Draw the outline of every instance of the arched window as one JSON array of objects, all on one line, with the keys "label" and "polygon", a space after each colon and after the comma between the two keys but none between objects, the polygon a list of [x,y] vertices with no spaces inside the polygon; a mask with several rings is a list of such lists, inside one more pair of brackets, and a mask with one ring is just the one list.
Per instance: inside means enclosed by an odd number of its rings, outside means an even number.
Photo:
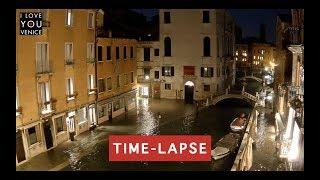
[{"label": "arched window", "polygon": [[203,40],[203,56],[210,56],[210,38],[209,37],[205,37]]},{"label": "arched window", "polygon": [[171,41],[170,37],[166,37],[164,40],[164,46],[165,52],[164,56],[171,56]]}]

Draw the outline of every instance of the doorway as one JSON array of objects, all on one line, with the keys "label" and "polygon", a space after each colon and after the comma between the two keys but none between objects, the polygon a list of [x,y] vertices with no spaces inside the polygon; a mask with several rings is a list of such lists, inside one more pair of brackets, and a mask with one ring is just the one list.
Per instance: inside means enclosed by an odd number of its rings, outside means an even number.
[{"label": "doorway", "polygon": [[189,104],[193,104],[194,98],[194,83],[190,81],[187,81],[185,84],[185,103]]},{"label": "doorway", "polygon": [[108,120],[112,120],[112,103],[108,103],[107,110],[108,116]]},{"label": "doorway", "polygon": [[44,133],[45,137],[46,145],[47,150],[53,147],[53,140],[51,128],[51,125],[49,121],[47,121],[43,123]]},{"label": "doorway", "polygon": [[19,129],[17,133],[16,131],[16,152],[18,164],[19,163],[23,161],[26,160],[25,152],[23,144],[22,133]]}]

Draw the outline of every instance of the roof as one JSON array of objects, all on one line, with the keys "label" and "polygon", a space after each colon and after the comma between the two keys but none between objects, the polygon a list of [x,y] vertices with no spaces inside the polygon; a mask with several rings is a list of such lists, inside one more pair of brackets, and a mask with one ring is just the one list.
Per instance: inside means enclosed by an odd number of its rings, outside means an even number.
[{"label": "roof", "polygon": [[292,21],[292,16],[289,14],[278,14],[278,16],[281,21],[291,23]]}]

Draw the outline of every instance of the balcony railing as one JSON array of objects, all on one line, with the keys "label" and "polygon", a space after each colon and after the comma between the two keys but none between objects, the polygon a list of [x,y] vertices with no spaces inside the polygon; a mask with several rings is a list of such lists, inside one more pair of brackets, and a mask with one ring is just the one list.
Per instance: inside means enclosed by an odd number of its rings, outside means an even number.
[{"label": "balcony railing", "polygon": [[75,92],[74,93],[66,96],[67,101],[70,101],[75,99],[78,94],[79,93]]},{"label": "balcony railing", "polygon": [[95,58],[87,58],[87,63],[95,63],[96,62]]},{"label": "balcony railing", "polygon": [[56,110],[56,102],[57,100],[52,98],[48,101],[47,101],[40,105],[40,111],[42,115],[46,115],[51,113]]},{"label": "balcony railing", "polygon": [[66,59],[65,61],[65,65],[74,65],[74,60],[72,59]]},{"label": "balcony railing", "polygon": [[44,27],[49,28],[50,26],[50,21],[44,20],[42,20],[42,27]]},{"label": "balcony railing", "polygon": [[52,73],[52,61],[48,60],[38,60],[36,64],[36,70],[37,74],[41,74]]}]

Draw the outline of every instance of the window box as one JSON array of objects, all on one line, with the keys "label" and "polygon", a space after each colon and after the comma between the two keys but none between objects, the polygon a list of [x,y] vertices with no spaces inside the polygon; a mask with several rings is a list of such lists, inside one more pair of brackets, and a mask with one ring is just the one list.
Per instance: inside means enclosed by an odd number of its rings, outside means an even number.
[{"label": "window box", "polygon": [[87,58],[87,63],[95,63],[95,59],[93,58]]},{"label": "window box", "polygon": [[65,65],[73,65],[74,64],[74,60],[72,59],[68,59],[65,61]]}]

